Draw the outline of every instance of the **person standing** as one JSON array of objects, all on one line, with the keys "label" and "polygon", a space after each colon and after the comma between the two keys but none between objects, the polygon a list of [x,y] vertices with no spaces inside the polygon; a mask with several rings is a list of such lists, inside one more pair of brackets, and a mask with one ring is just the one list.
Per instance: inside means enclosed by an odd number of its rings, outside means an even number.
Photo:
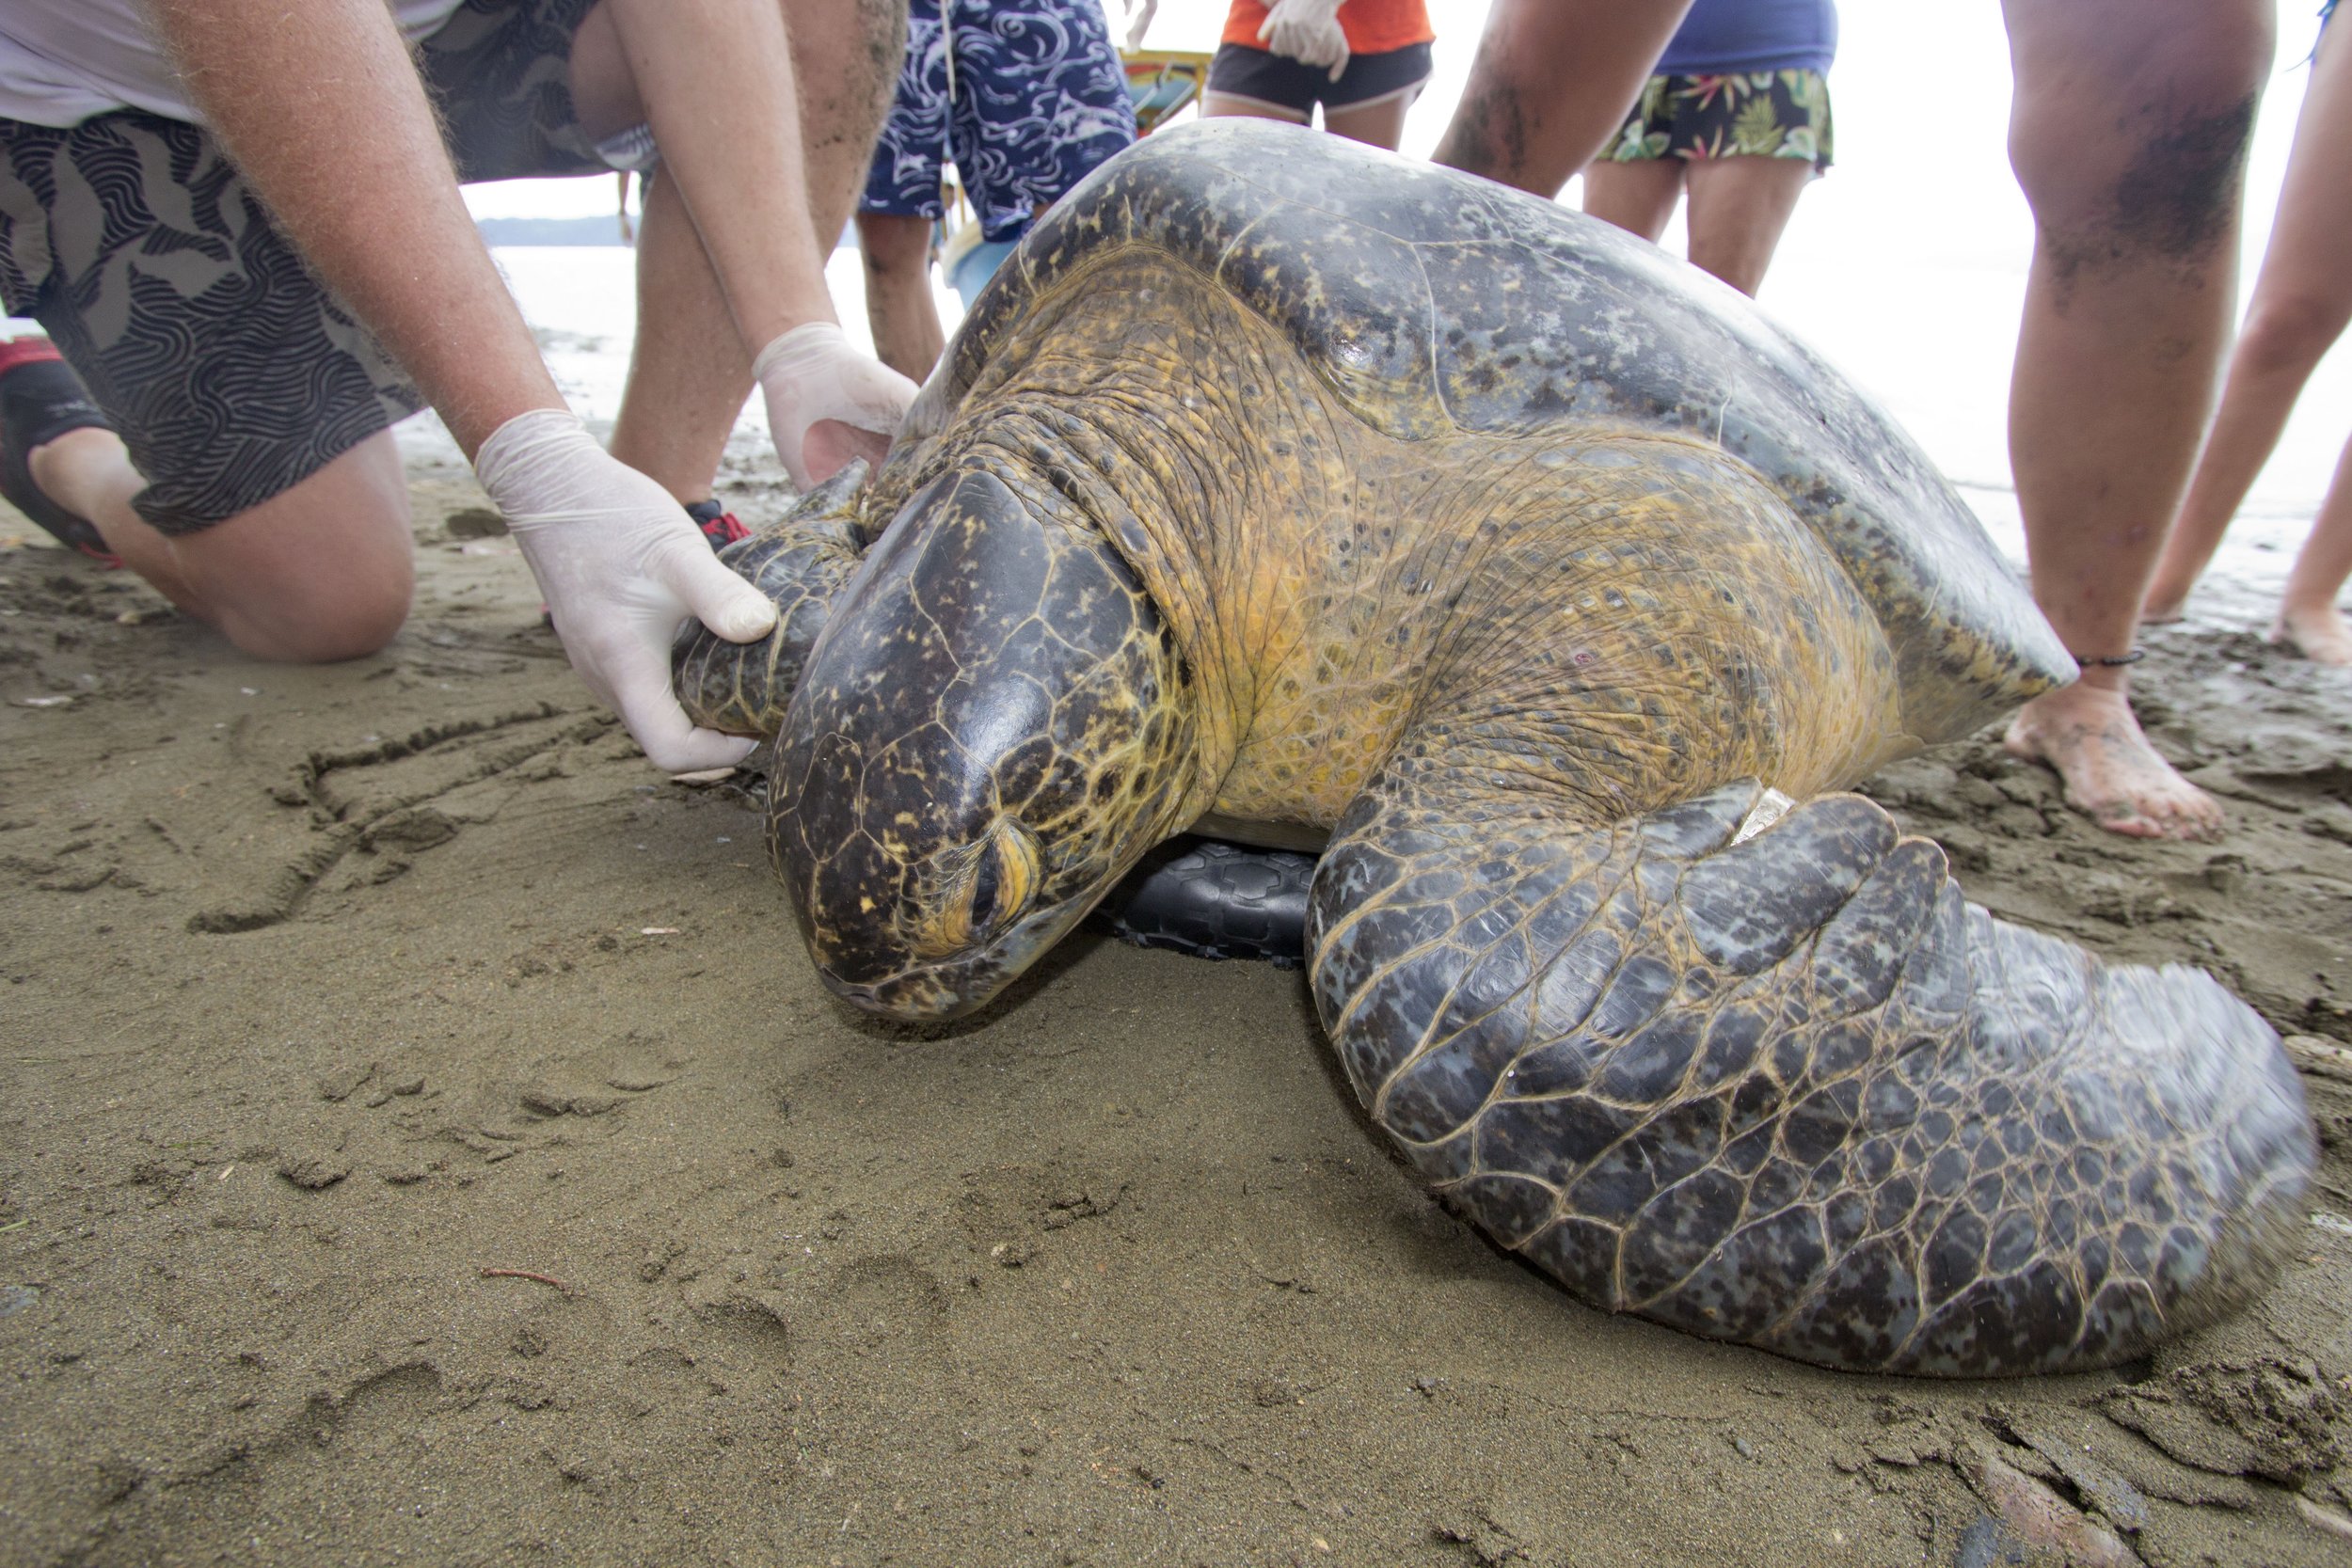
[{"label": "person standing", "polygon": [[[2010,448],[2037,602],[2084,669],[2078,682],[2033,700],[2011,721],[2007,746],[2057,770],[2070,803],[2107,830],[2133,836],[2210,839],[2225,825],[2219,806],[2153,749],[2130,708],[2127,678],[2140,603],[2164,538],[2148,519],[2170,516],[2193,467],[2229,327],[2247,147],[2271,55],[2276,15],[2268,0],[2004,0],[2014,79],[2010,159],[2037,221],[2010,405]],[[1495,0],[1466,89],[1437,153],[1438,161],[1549,198],[1605,146],[1687,10],[1685,0]]]},{"label": "person standing", "polygon": [[[2352,320],[2352,279],[2343,261],[2352,244],[2352,50],[2323,23],[2272,232],[2230,366],[2217,417],[2147,594],[2143,613],[2150,622],[2176,621],[2262,467],[2277,444],[2289,414],[2317,364]],[[2319,663],[2352,666],[2352,632],[2336,603],[2352,570],[2352,444],[2346,445],[2315,522],[2290,572],[2269,638]]]},{"label": "person standing", "polygon": [[946,343],[930,277],[934,228],[945,213],[941,185],[945,163],[953,162],[989,252],[977,264],[992,270],[1041,211],[1100,165],[1136,140],[1136,120],[1122,66],[1098,0],[912,0],[906,49],[893,104],[877,144],[856,220],[866,284],[866,308],[878,353],[884,363],[919,383],[929,376]]},{"label": "person standing", "polygon": [[1433,33],[1423,0],[1234,0],[1210,73],[1201,116],[1245,116],[1309,124],[1319,103],[1327,131],[1393,151],[1401,140],[1406,114],[1431,74]]},{"label": "person standing", "polygon": [[1827,79],[1837,43],[1835,0],[1696,0],[1645,86],[1639,102],[1607,150],[1584,170],[1583,211],[1657,243],[1687,190],[1690,261],[1745,293],[1755,295],[1802,192],[1833,160],[1832,117]]}]

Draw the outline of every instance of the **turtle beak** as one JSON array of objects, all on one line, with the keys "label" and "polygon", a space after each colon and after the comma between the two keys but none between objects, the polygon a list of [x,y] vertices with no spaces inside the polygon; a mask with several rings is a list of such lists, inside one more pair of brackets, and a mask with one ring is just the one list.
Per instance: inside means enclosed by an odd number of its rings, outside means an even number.
[{"label": "turtle beak", "polygon": [[946,474],[912,499],[866,558],[812,652],[776,744],[769,845],[812,958],[832,990],[861,1007],[904,1021],[952,1018],[980,1006],[1059,939],[1168,828],[1191,778],[1192,731],[1172,641],[1140,584],[1103,534],[1050,493],[1018,493],[993,472]]},{"label": "turtle beak", "polygon": [[986,949],[936,962],[920,964],[879,979],[848,980],[821,964],[818,971],[828,990],[863,1011],[904,1023],[939,1022],[964,1017],[984,1007],[1061,939],[1086,911],[1086,908],[1046,911],[1016,926]]}]

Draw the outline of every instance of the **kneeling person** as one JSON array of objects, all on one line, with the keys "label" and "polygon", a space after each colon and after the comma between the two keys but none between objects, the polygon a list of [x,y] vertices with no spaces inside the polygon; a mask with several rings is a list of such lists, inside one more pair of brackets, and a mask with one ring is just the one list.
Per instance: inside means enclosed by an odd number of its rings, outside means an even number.
[{"label": "kneeling person", "polygon": [[[438,411],[516,531],[576,667],[662,765],[687,768],[732,759],[740,744],[691,729],[667,689],[666,648],[677,623],[695,616],[726,636],[760,636],[773,613],[715,561],[681,503],[707,502],[720,451],[757,372],[785,464],[803,484],[884,445],[914,388],[843,342],[823,282],[819,236],[839,232],[885,101],[897,18],[849,0],[733,0],[681,17],[647,0],[328,0],[292,12],[253,0],[29,0],[0,22],[0,302],[50,334],[0,351],[0,492],[72,546],[119,559],[250,654],[294,661],[353,657],[384,645],[405,616],[412,583],[406,492],[389,425],[428,404]],[[651,167],[661,150],[640,249],[641,341],[610,455],[567,410],[463,207],[456,182]],[[692,112],[704,92],[733,105],[723,122]],[[803,145],[801,115],[838,134]]]}]

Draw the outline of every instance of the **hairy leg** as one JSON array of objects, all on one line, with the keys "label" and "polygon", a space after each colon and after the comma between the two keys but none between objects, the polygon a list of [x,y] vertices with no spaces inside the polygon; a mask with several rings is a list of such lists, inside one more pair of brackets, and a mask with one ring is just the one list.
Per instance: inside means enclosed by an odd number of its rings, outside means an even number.
[{"label": "hairy leg", "polygon": [[614,456],[661,483],[683,505],[709,499],[723,450],[752,389],[751,354],[744,349],[705,249],[673,182],[659,173],[645,187],[637,254],[638,332],[609,448]]},{"label": "hairy leg", "polygon": [[[2037,602],[2078,658],[2121,657],[2131,648],[2143,592],[2197,451],[2231,314],[2245,149],[2270,55],[2272,19],[2263,0],[2005,0],[2017,85],[2010,132],[2011,159],[2036,217],[2037,237],[2011,393],[2010,435]],[[2077,683],[2027,704],[2008,732],[2012,751],[2048,762],[2063,778],[2069,800],[2109,830],[2137,836],[2211,838],[2224,826],[2220,808],[2153,751],[2130,712],[2123,668],[2090,665]]]},{"label": "hairy leg", "polygon": [[1549,198],[1597,155],[1623,121],[1687,9],[1690,0],[1495,0],[1461,99],[1434,161]]},{"label": "hairy leg", "polygon": [[772,0],[605,0],[580,24],[570,67],[576,112],[588,134],[600,136],[640,122],[651,125],[663,157],[662,178],[675,182],[712,263],[741,340],[752,352],[796,325],[834,317],[822,276],[823,247],[814,230],[799,113],[799,84],[786,10]]},{"label": "hairy leg", "polygon": [[1396,150],[1400,143],[1406,115],[1413,100],[1412,93],[1401,93],[1377,102],[1335,108],[1326,105],[1324,118],[1326,130],[1341,136],[1391,150]]},{"label": "hairy leg", "polygon": [[[740,325],[682,179],[665,141],[665,166],[647,184],[638,259],[639,328],[628,383],[611,446],[615,456],[661,482],[682,503],[707,499],[724,444],[752,388],[751,355],[766,339],[751,341]],[[805,205],[800,229],[772,214],[778,246],[807,245],[801,266],[813,268],[821,293],[823,260],[854,204],[889,97],[904,39],[904,7],[896,0],[789,0],[789,55],[800,92],[796,135]],[[580,29],[573,55],[573,90],[583,125],[599,135],[655,119],[613,8],[609,3],[592,11]],[[723,115],[726,100],[715,86],[703,100]],[[758,45],[765,31],[755,27],[749,44]]]},{"label": "hairy leg", "polygon": [[862,213],[856,216],[866,288],[866,309],[877,353],[884,363],[918,383],[927,379],[944,348],[944,333],[931,291],[931,220],[916,215]]},{"label": "hairy leg", "polygon": [[256,657],[284,662],[328,662],[373,654],[389,641],[407,614],[413,584],[409,508],[402,463],[390,431],[376,433],[281,494],[197,533],[161,534],[135,513],[131,501],[147,483],[112,431],[84,428],[34,449],[27,460],[33,482],[53,501],[93,523],[110,549],[188,614],[222,631],[235,646]]},{"label": "hairy leg", "polygon": [[800,117],[812,224],[821,249],[830,251],[850,222],[867,178],[878,136],[891,105],[906,45],[907,0],[788,0],[796,73],[802,95]]},{"label": "hairy leg", "polygon": [[2330,29],[2324,35],[2302,108],[2271,235],[2203,453],[2148,592],[2145,611],[2150,620],[2175,620],[2270,452],[2313,369],[2352,318],[2352,277],[2342,262],[2352,247],[2352,51]]},{"label": "hairy leg", "polygon": [[1682,194],[1687,162],[1678,158],[1661,158],[1627,162],[1597,160],[1585,166],[1581,210],[1655,244],[1662,237]]},{"label": "hairy leg", "polygon": [[2339,463],[2328,494],[2290,574],[2272,638],[2290,645],[2312,660],[2331,665],[2352,665],[2352,631],[2335,603],[2352,571],[2352,445],[2348,445]]},{"label": "hairy leg", "polygon": [[1688,168],[1690,261],[1747,295],[1756,295],[1779,241],[1814,170],[1810,162],[1803,159],[1738,156],[1692,162]]}]

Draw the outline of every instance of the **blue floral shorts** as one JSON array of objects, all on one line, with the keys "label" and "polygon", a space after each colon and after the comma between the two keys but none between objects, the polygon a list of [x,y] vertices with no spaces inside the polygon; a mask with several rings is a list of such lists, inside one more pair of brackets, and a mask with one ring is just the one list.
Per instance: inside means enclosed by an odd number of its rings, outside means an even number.
[{"label": "blue floral shorts", "polygon": [[1019,238],[1033,215],[1136,138],[1136,123],[1122,66],[1097,0],[950,0],[948,22],[942,23],[942,0],[911,0],[907,55],[860,204],[861,212],[937,218],[943,214],[941,185],[943,164],[952,161],[989,241]]}]

